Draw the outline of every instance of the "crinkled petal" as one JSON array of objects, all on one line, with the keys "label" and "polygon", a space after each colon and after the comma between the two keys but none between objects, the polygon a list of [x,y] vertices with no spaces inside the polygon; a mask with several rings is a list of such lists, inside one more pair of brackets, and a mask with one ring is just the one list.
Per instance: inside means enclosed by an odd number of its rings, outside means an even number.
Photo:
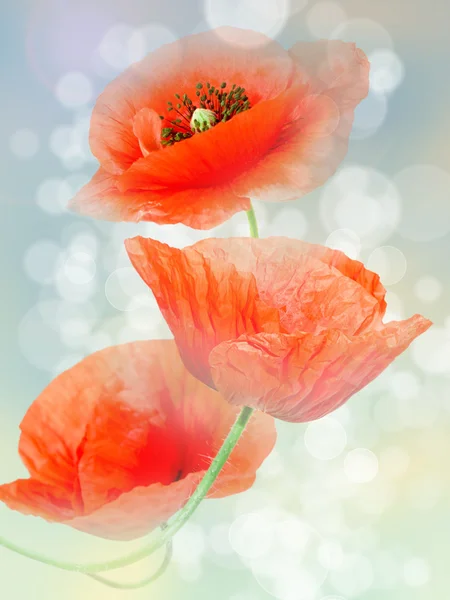
[{"label": "crinkled petal", "polygon": [[[193,374],[207,385],[211,385],[208,357],[213,347],[222,341],[235,338],[246,332],[271,331],[280,331],[280,322],[277,310],[266,305],[260,298],[254,274],[250,272],[240,272],[226,254],[212,258],[203,254],[204,242],[181,250],[151,239],[136,237],[125,242],[131,262],[141,277],[153,291],[160,308],[174,335],[184,363]],[[220,248],[219,240],[211,240],[210,246]]]},{"label": "crinkled petal", "polygon": [[294,62],[287,52],[276,42],[257,32],[233,28],[223,28],[193,35],[163,46],[130,67],[110,84],[99,98],[93,112],[90,137],[91,149],[104,168],[111,173],[118,174],[130,167],[142,154],[132,126],[134,117],[142,108],[150,107],[160,115],[166,114],[168,101],[176,101],[174,95],[185,93],[193,99],[196,91],[196,83],[201,82],[219,86],[225,81],[228,85],[244,86],[252,106],[262,100],[274,97],[289,87],[294,69]]},{"label": "crinkled petal", "polygon": [[216,387],[227,401],[238,406],[250,406],[266,412],[279,419],[294,422],[305,422],[320,418],[342,405],[350,397],[373,380],[400,354],[404,351],[415,338],[430,327],[432,323],[418,314],[406,321],[392,322],[377,330],[370,331],[355,337],[348,337],[339,331],[331,330],[315,335],[306,333],[294,335],[270,334],[247,335],[218,345],[210,355],[211,372]]},{"label": "crinkled petal", "polygon": [[136,238],[125,243],[132,262],[143,279],[151,288],[167,321],[175,336],[185,363],[194,374],[208,384],[206,363],[211,348],[219,342],[238,337],[241,333],[293,331],[316,332],[331,328],[338,329],[352,336],[380,322],[384,308],[380,303],[377,277],[364,269],[361,263],[301,241],[278,237],[255,240],[247,238],[215,239],[209,238],[183,250],[174,249],[150,239]]}]

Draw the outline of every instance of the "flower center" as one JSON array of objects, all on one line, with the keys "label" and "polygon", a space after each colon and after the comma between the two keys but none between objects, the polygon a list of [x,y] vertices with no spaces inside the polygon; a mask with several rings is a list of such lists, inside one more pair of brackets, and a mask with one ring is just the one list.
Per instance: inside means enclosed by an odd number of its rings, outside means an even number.
[{"label": "flower center", "polygon": [[169,146],[191,137],[195,134],[201,133],[213,127],[218,123],[229,120],[238,114],[251,108],[249,100],[245,93],[245,89],[234,84],[228,91],[226,82],[221,83],[219,87],[212,86],[208,81],[205,85],[199,82],[196,86],[196,93],[197,99],[195,103],[186,95],[175,94],[176,102],[168,101],[167,112],[176,114],[175,118],[160,116],[161,120],[166,120],[170,126],[163,127],[161,140],[162,146]]}]

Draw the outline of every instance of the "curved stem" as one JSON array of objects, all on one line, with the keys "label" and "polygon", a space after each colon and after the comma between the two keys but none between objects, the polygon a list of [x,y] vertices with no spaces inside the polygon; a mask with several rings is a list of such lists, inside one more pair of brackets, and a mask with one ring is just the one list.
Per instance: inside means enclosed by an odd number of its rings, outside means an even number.
[{"label": "curved stem", "polygon": [[151,554],[167,543],[192,515],[213,485],[216,479],[242,434],[253,412],[252,408],[244,407],[241,411],[223,444],[200,483],[184,507],[176,515],[159,537],[140,549],[132,552],[123,557],[104,562],[85,564],[78,564],[45,557],[36,552],[21,547],[5,539],[0,537],[0,545],[14,552],[31,559],[63,570],[79,572],[89,574],[103,572],[121,568],[130,565],[143,559]]},{"label": "curved stem", "polygon": [[255,212],[253,206],[247,211],[246,212],[249,224],[250,232],[250,236],[253,238],[259,238],[259,234],[257,222]]},{"label": "curved stem", "polygon": [[166,545],[166,552],[163,561],[157,570],[150,576],[134,583],[123,583],[115,582],[101,576],[91,573],[86,573],[86,576],[91,578],[108,587],[116,589],[137,589],[145,586],[157,580],[165,572],[169,565],[173,554],[173,547],[172,540],[169,540]]}]

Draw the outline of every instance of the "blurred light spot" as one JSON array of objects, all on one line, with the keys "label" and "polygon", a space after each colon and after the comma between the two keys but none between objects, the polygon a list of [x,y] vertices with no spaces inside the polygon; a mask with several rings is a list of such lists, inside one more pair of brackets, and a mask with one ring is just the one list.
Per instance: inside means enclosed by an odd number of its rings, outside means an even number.
[{"label": "blurred light spot", "polygon": [[230,543],[235,552],[244,558],[253,559],[263,555],[268,552],[272,543],[274,534],[263,513],[250,513],[237,518],[230,527],[229,536]]},{"label": "blurred light spot", "polygon": [[330,36],[337,27],[345,23],[347,19],[346,13],[340,5],[336,2],[326,0],[320,1],[313,5],[306,15],[306,21],[309,29],[313,36],[317,38],[329,38]]},{"label": "blurred light spot", "polygon": [[330,234],[327,238],[325,244],[329,248],[341,251],[349,257],[353,259],[357,258],[361,249],[361,245],[360,238],[351,229],[338,229]]},{"label": "blurred light spot", "polygon": [[367,268],[378,274],[383,285],[392,285],[399,282],[405,275],[407,268],[407,262],[405,256],[399,249],[392,246],[384,246],[375,249],[370,255],[367,262]]},{"label": "blurred light spot", "polygon": [[399,446],[389,446],[380,452],[379,460],[381,473],[390,478],[396,478],[402,476],[407,472],[410,462],[410,458],[406,450]]},{"label": "blurred light spot", "polygon": [[389,94],[397,88],[403,80],[404,74],[404,66],[397,54],[390,50],[378,50],[371,53],[368,58],[370,63],[370,86],[373,91],[380,94]]},{"label": "blurred light spot", "polygon": [[367,97],[355,109],[353,126],[349,138],[357,140],[365,139],[373,135],[383,123],[386,117],[388,107],[386,97],[376,93],[371,88]]},{"label": "blurred light spot", "polygon": [[211,546],[215,553],[222,555],[232,555],[234,552],[231,546],[229,538],[229,525],[224,523],[220,524],[214,525],[211,529],[209,533],[209,541]]},{"label": "blurred light spot", "polygon": [[123,311],[129,311],[134,310],[146,303],[151,306],[156,306],[152,295],[148,288],[133,267],[124,267],[116,270],[109,276],[105,284],[105,294],[108,301],[114,308]]},{"label": "blurred light spot", "polygon": [[59,80],[56,85],[55,91],[57,99],[67,108],[75,108],[83,106],[89,103],[92,99],[94,92],[90,81],[87,76],[80,72],[69,72],[62,76]]},{"label": "blurred light spot", "polygon": [[51,240],[41,240],[33,245],[27,250],[24,259],[24,265],[27,275],[33,280],[41,284],[49,284],[53,281],[58,263],[61,255],[61,248]]},{"label": "blurred light spot", "polygon": [[344,553],[341,546],[338,542],[332,541],[325,541],[319,546],[318,553],[318,557],[319,561],[325,569],[330,570],[335,570],[340,568],[343,562]]},{"label": "blurred light spot", "polygon": [[68,370],[80,362],[84,357],[82,354],[72,354],[66,356],[57,362],[55,366],[51,370],[53,376],[55,377],[60,374]]},{"label": "blurred light spot", "polygon": [[194,523],[187,523],[179,532],[174,540],[173,555],[173,560],[181,565],[194,566],[201,560],[206,548],[206,544],[205,535],[202,528],[198,525]]},{"label": "blurred light spot", "polygon": [[351,166],[343,169],[326,184],[320,200],[320,214],[322,222],[328,231],[333,232],[337,229],[351,230],[360,240],[363,247],[373,247],[391,235],[396,228],[400,218],[400,199],[396,189],[385,175],[372,169],[355,166]]},{"label": "blurred light spot", "polygon": [[[207,21],[212,28],[220,27],[225,25],[258,31],[266,34],[271,37],[275,37],[281,30],[284,26],[289,16],[290,4],[289,0],[205,0],[204,8]],[[218,33],[228,42],[227,30]],[[229,43],[236,43],[232,38]]]},{"label": "blurred light spot", "polygon": [[72,191],[70,185],[62,179],[51,178],[43,181],[38,187],[36,197],[36,201],[39,207],[46,212],[52,214],[60,214],[65,211],[67,203],[72,196]]},{"label": "blurred light spot", "polygon": [[416,339],[411,346],[411,352],[413,360],[418,367],[423,371],[436,374],[443,373],[450,373],[450,333],[446,328],[432,327]]},{"label": "blurred light spot", "polygon": [[70,241],[68,245],[68,251],[72,253],[77,252],[86,253],[89,255],[94,256],[97,254],[98,246],[98,241],[95,235],[89,232],[83,232],[75,235]]},{"label": "blurred light spot", "polygon": [[[130,303],[130,308],[127,307],[127,317],[126,315],[127,324],[136,331],[147,334],[148,335],[160,329],[165,323],[156,301],[152,295],[146,292],[145,295],[139,296],[140,295],[134,296]],[[167,326],[169,337],[170,335],[170,331]]]},{"label": "blurred light spot", "polygon": [[387,307],[385,315],[383,318],[383,322],[386,323],[393,321],[398,321],[403,319],[404,317],[403,303],[399,296],[390,290],[388,290],[386,294],[385,299],[387,303]]},{"label": "blurred light spot", "polygon": [[330,36],[330,38],[344,41],[354,43],[368,55],[379,49],[391,49],[393,45],[392,39],[387,30],[378,23],[369,19],[363,18],[355,18],[348,21],[337,26]]},{"label": "blurred light spot", "polygon": [[91,335],[86,342],[86,348],[89,353],[93,353],[113,345],[113,342],[111,336],[104,332],[100,331]]},{"label": "blurred light spot", "polygon": [[285,236],[296,239],[300,239],[304,238],[308,230],[308,224],[306,219],[301,211],[295,208],[285,208],[276,212],[274,217],[264,231],[266,236],[268,235]]},{"label": "blurred light spot", "polygon": [[405,400],[411,400],[419,395],[421,388],[419,379],[416,374],[410,371],[399,371],[391,375],[390,382],[390,386],[396,397]]},{"label": "blurred light spot", "polygon": [[72,261],[69,256],[69,262],[67,268],[65,263],[63,268],[59,268],[55,277],[55,287],[59,295],[66,301],[70,303],[84,303],[92,296],[96,288],[95,281],[93,277],[88,281],[86,280],[91,276],[92,270],[92,266],[90,267],[88,262],[76,258]]},{"label": "blurred light spot", "polygon": [[418,587],[423,586],[427,584],[430,578],[430,572],[429,567],[427,563],[424,559],[420,558],[410,558],[404,565],[403,571],[405,583],[409,586],[414,587]]},{"label": "blurred light spot", "polygon": [[429,241],[443,237],[450,231],[450,174],[437,166],[431,165],[414,165],[402,170],[394,177],[394,181],[407,207],[398,228],[399,232],[404,238],[420,242]]},{"label": "blurred light spot", "polygon": [[344,427],[336,420],[331,417],[326,417],[319,420],[309,423],[304,435],[304,441],[307,451],[315,458],[322,460],[330,460],[335,458],[343,452],[347,442],[347,436]]},{"label": "blurred light spot", "polygon": [[78,317],[70,319],[61,323],[60,332],[61,339],[66,346],[75,348],[84,345],[91,331],[92,323],[87,319]]},{"label": "blurred light spot", "polygon": [[373,582],[373,571],[371,563],[366,557],[356,554],[350,554],[345,556],[342,566],[339,569],[332,572],[330,577],[332,585],[338,592],[350,597],[359,597],[370,588]]},{"label": "blurred light spot", "polygon": [[363,448],[358,448],[349,452],[346,457],[344,463],[344,471],[349,481],[356,483],[366,483],[373,480],[376,476],[378,472],[378,460],[375,454],[370,450]]},{"label": "blurred light spot", "polygon": [[95,277],[96,269],[96,265],[94,260],[91,255],[85,252],[76,251],[76,252],[71,253],[65,261],[64,270],[68,280],[75,284],[83,285],[88,283]]},{"label": "blurred light spot", "polygon": [[[156,50],[166,44],[174,42],[177,39],[175,34],[164,26],[155,23],[144,26],[137,29],[132,32],[127,43],[128,47],[129,57],[132,62],[136,62],[141,60],[148,54]],[[181,58],[181,47],[180,49],[180,60]]]},{"label": "blurred light spot", "polygon": [[419,279],[414,286],[414,292],[418,299],[425,303],[431,303],[437,301],[441,295],[443,287],[440,281],[436,278],[432,276],[424,276]]},{"label": "blurred light spot", "polygon": [[118,70],[122,70],[128,67],[133,61],[129,48],[130,42],[135,31],[130,25],[119,23],[110,28],[101,41],[98,49],[100,57],[108,66],[113,67]]},{"label": "blurred light spot", "polygon": [[257,512],[239,517],[232,525],[230,531],[230,543],[234,549],[251,569],[257,581],[266,592],[284,600],[310,600],[316,594],[326,577],[327,571],[318,561],[318,549],[323,540],[319,533],[307,522],[299,519],[295,516],[280,510],[266,508]]},{"label": "blurred light spot", "polygon": [[20,129],[13,133],[10,139],[10,147],[11,151],[17,158],[24,159],[32,158],[37,152],[39,148],[39,140],[37,135],[31,129]]}]

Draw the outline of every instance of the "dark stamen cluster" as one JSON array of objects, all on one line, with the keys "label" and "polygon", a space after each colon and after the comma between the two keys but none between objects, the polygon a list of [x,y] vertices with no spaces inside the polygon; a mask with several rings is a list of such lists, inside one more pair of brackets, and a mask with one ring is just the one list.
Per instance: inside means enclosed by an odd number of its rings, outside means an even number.
[{"label": "dark stamen cluster", "polygon": [[227,83],[223,82],[220,86],[216,87],[207,82],[206,85],[200,82],[196,86],[196,93],[197,99],[195,103],[186,95],[175,94],[176,102],[168,101],[167,112],[176,114],[174,118],[160,116],[161,120],[167,120],[169,125],[162,128],[162,138],[161,142],[163,146],[169,146],[175,143],[191,137],[194,133],[191,128],[191,122],[192,116],[197,108],[201,108],[213,111],[216,117],[216,123],[225,122],[238,114],[251,108],[249,100],[245,92],[245,88],[234,85],[227,92]]}]

